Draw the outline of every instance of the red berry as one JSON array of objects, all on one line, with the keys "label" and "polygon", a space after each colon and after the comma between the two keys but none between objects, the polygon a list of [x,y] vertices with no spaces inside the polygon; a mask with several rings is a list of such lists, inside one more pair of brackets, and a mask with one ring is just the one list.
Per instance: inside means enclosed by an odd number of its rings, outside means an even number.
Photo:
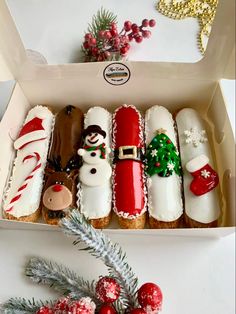
[{"label": "red berry", "polygon": [[137,308],[132,310],[131,309],[130,314],[147,314],[147,313],[144,309],[140,308]]},{"label": "red berry", "polygon": [[131,42],[133,39],[133,34],[129,34],[128,37],[129,41]]},{"label": "red berry", "polygon": [[142,22],[142,26],[144,27],[148,27],[149,25],[149,20],[148,19],[144,19]]},{"label": "red berry", "polygon": [[129,50],[130,48],[130,44],[129,43],[125,43],[124,46],[125,47]]},{"label": "red berry", "polygon": [[129,49],[127,47],[123,46],[124,47],[121,47],[120,51],[121,55],[125,55],[128,51]]},{"label": "red berry", "polygon": [[97,47],[93,47],[91,51],[91,52],[93,56],[97,56],[98,52],[99,51]]},{"label": "red berry", "polygon": [[111,31],[110,29],[110,32],[112,36],[112,37],[116,37],[118,34],[117,30],[116,29],[112,29]]},{"label": "red berry", "polygon": [[111,32],[109,31],[105,31],[104,33],[104,37],[109,40],[110,39],[112,38]]},{"label": "red berry", "polygon": [[140,29],[137,24],[132,24],[131,28],[132,28],[133,33],[135,34],[139,33]]},{"label": "red berry", "polygon": [[97,42],[95,38],[91,38],[89,41],[89,43],[91,46],[95,46]]},{"label": "red berry", "polygon": [[96,305],[95,304],[89,297],[84,297],[79,300],[80,301],[75,301],[71,302],[68,313],[79,314],[94,314],[95,312]]},{"label": "red berry", "polygon": [[116,280],[110,277],[103,277],[97,282],[96,287],[96,292],[98,299],[102,301],[102,302],[111,303],[117,300],[120,294],[120,287]]},{"label": "red berry", "polygon": [[152,310],[160,310],[162,305],[163,296],[162,295],[161,289],[156,284],[152,283],[144,283],[146,284],[142,285],[138,291],[138,301],[140,305],[141,305],[143,309],[149,308]]},{"label": "red berry", "polygon": [[143,37],[138,35],[138,36],[135,37],[135,41],[138,43],[141,43],[143,39]]},{"label": "red berry", "polygon": [[110,26],[110,29],[115,30],[117,29],[117,26],[115,22],[112,22]]},{"label": "red berry", "polygon": [[118,47],[121,41],[119,37],[116,37],[113,42],[114,44],[114,46]]},{"label": "red berry", "polygon": [[91,33],[87,33],[87,35],[86,33],[84,37],[86,41],[87,40],[88,40],[92,38],[93,37]]},{"label": "red berry", "polygon": [[126,32],[131,30],[132,23],[129,21],[125,21],[124,24],[124,28]]},{"label": "red berry", "polygon": [[104,38],[105,34],[105,31],[101,30],[102,31],[99,31],[98,35],[100,38]]},{"label": "red berry", "polygon": [[160,167],[161,163],[160,165],[160,162],[159,162],[155,163],[156,168],[157,167]]},{"label": "red berry", "polygon": [[53,314],[53,310],[50,308],[46,306],[42,307],[35,313],[38,314]]},{"label": "red berry", "polygon": [[165,142],[167,142],[167,144],[171,144],[171,140],[169,139]]},{"label": "red berry", "polygon": [[110,305],[108,304],[103,304],[100,309],[98,313],[101,314],[117,314],[116,310]]},{"label": "red berry", "polygon": [[70,299],[67,297],[65,298],[60,299],[54,304],[53,309],[53,311],[69,311],[69,303]]},{"label": "red berry", "polygon": [[149,22],[149,26],[151,27],[155,27],[156,23],[157,22],[153,19],[152,18]]},{"label": "red berry", "polygon": [[83,46],[86,50],[87,49],[91,46],[90,45],[86,40],[83,44]]},{"label": "red berry", "polygon": [[151,32],[147,30],[144,30],[143,32],[142,30],[142,34],[143,38],[149,38],[151,36]]}]

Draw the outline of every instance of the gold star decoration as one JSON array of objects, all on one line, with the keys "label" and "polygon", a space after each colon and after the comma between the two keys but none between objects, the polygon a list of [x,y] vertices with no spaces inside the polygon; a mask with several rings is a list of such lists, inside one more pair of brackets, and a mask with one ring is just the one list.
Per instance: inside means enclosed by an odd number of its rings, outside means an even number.
[{"label": "gold star decoration", "polygon": [[162,128],[159,129],[155,132],[158,134],[164,134],[168,131]]}]

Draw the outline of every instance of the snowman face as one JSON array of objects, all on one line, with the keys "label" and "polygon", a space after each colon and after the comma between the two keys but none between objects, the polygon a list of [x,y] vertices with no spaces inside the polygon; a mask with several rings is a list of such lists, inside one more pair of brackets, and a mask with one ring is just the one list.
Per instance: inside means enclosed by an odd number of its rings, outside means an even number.
[{"label": "snowman face", "polygon": [[103,143],[104,141],[104,139],[102,135],[98,133],[94,133],[92,132],[88,134],[85,138],[85,144],[91,146],[97,146]]}]

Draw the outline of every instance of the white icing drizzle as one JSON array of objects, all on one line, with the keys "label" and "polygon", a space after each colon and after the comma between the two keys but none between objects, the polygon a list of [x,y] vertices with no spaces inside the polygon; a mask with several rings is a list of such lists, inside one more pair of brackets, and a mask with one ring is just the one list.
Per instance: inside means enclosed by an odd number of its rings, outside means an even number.
[{"label": "white icing drizzle", "polygon": [[[171,176],[167,177],[161,177],[156,174],[148,178],[148,207],[150,216],[154,218],[159,221],[170,222],[178,219],[182,215],[183,211],[183,205],[181,193],[181,177],[174,172]],[[161,106],[154,106],[146,111],[145,118],[145,124],[146,146],[151,142],[154,136],[156,136],[156,131],[162,128],[166,130],[166,134],[177,148],[176,134],[174,127],[174,122],[172,116],[169,111],[165,108]]]},{"label": "white icing drizzle", "polygon": [[[123,211],[119,211],[116,206],[116,195],[115,191],[116,181],[116,169],[115,171],[116,164],[113,165],[112,174],[112,180],[113,192],[112,197],[113,209],[114,211],[117,215],[126,219],[131,219],[129,220],[135,219],[139,217],[147,211],[147,206],[148,200],[147,193],[148,195],[146,184],[146,178],[144,170],[144,166],[142,163],[142,170],[144,175],[142,176],[142,180],[144,195],[144,205],[142,209],[139,214],[135,215],[129,215],[129,213]],[[137,113],[139,121],[139,139],[142,147],[142,151],[144,155],[145,153],[144,140],[144,120],[141,114],[134,105],[130,105],[124,104],[116,109],[114,112],[112,120],[112,125],[113,129],[112,134],[112,148],[114,152],[115,146],[115,136],[117,132],[116,114],[123,108],[132,108]]]},{"label": "white icing drizzle", "polygon": [[[77,204],[80,208],[80,211],[84,214],[86,218],[91,219],[96,219],[103,218],[108,216],[111,210],[112,195],[111,180],[109,179],[104,185],[98,186],[88,186],[80,182],[77,187],[78,192],[77,193],[78,200]],[[106,133],[106,138],[103,140],[107,148],[110,148],[111,144],[111,114],[105,109],[101,107],[93,107],[88,110],[86,116],[85,114],[84,127],[86,128],[90,125],[97,125],[101,127]],[[107,154],[105,162],[110,164],[111,160],[110,155]]]},{"label": "white icing drizzle", "polygon": [[[185,166],[187,162],[198,156],[202,155],[206,155],[209,159],[209,164],[214,167],[209,143],[205,140],[196,146],[190,145],[186,142],[186,136],[185,131],[193,128],[199,132],[205,129],[203,121],[200,117],[198,113],[194,110],[190,108],[185,108],[178,113],[176,119],[178,130],[180,148],[182,168],[183,168],[184,187],[185,205],[185,210],[187,215],[194,220],[203,223],[209,223],[217,220],[220,214],[220,210],[217,193],[217,188],[201,196],[197,196],[192,193],[189,188],[191,181],[192,183],[193,178],[189,172],[187,171]],[[206,133],[203,133],[204,137],[206,137]]]},{"label": "white icing drizzle", "polygon": [[35,117],[43,118],[42,126],[44,127],[46,134],[46,139],[30,143],[20,150],[18,150],[15,158],[11,177],[6,187],[3,202],[3,210],[5,210],[11,200],[16,194],[17,191],[27,177],[35,166],[35,160],[31,158],[27,163],[23,163],[24,158],[34,152],[38,152],[41,158],[41,167],[35,174],[33,178],[32,178],[23,192],[20,199],[14,205],[13,209],[8,213],[18,218],[31,215],[39,208],[42,189],[43,185],[44,169],[46,165],[49,146],[50,138],[54,124],[54,116],[48,108],[44,106],[36,106],[30,110],[23,124],[24,125]]}]

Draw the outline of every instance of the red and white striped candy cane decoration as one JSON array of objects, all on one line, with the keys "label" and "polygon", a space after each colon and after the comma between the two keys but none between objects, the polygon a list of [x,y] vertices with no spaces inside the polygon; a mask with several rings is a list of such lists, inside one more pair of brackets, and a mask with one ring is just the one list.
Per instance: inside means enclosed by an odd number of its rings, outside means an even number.
[{"label": "red and white striped candy cane decoration", "polygon": [[8,212],[10,212],[13,208],[16,202],[20,199],[23,192],[26,188],[28,184],[33,177],[37,171],[41,166],[40,155],[36,152],[35,151],[32,155],[28,155],[23,159],[23,163],[28,160],[32,158],[35,158],[37,163],[33,170],[31,172],[29,176],[27,176],[23,183],[17,191],[17,194],[12,198],[5,211]]}]

